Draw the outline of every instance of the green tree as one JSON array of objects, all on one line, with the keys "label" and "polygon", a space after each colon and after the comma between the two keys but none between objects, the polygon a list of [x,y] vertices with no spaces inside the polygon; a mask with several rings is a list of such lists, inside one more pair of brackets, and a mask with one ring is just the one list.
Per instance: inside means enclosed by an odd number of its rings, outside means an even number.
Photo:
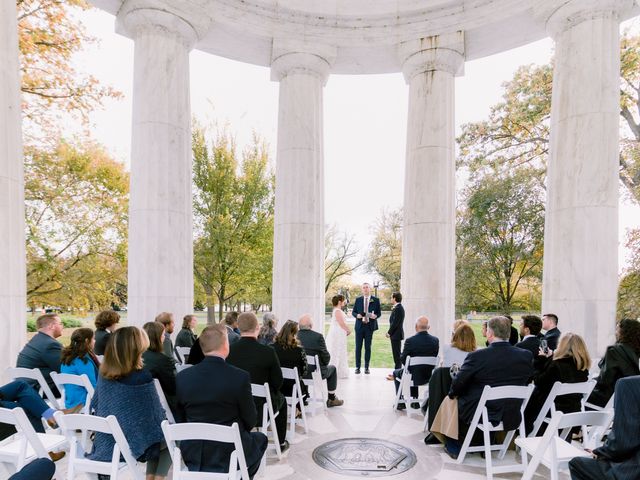
[{"label": "green tree", "polygon": [[367,256],[367,268],[370,272],[375,273],[381,278],[383,282],[395,291],[399,291],[400,287],[402,248],[402,227],[403,223],[402,214],[402,209],[388,211],[383,211],[380,217],[373,228],[374,237]]},{"label": "green tree", "polygon": [[252,305],[261,294],[260,300],[270,301],[273,241],[274,177],[268,166],[267,146],[256,137],[252,145],[243,152],[241,158],[237,155],[234,138],[226,131],[219,132],[207,141],[208,131],[194,124],[192,145],[193,149],[194,213],[195,238],[194,245],[194,277],[206,294],[208,310],[208,322],[215,322],[214,308],[218,305],[218,320],[222,319],[224,304],[247,299]]},{"label": "green tree", "polygon": [[326,229],[325,236],[325,294],[332,288],[336,286],[339,280],[348,276],[363,265],[365,261],[359,257],[359,253],[355,239],[355,235],[349,235],[343,232],[339,232],[335,224]]},{"label": "green tree", "polygon": [[30,305],[51,304],[74,308],[106,307],[117,299],[118,284],[126,283],[126,240],[128,193],[128,176],[122,164],[111,159],[101,147],[93,143],[73,144],[62,141],[53,148],[26,146],[25,151],[25,182],[27,261],[27,298]]},{"label": "green tree", "polygon": [[528,308],[530,305],[516,304],[516,299],[525,282],[539,282],[541,277],[544,218],[544,191],[536,174],[529,169],[521,168],[499,177],[484,177],[470,183],[463,193],[466,205],[460,210],[457,231],[458,240],[457,279],[458,305],[468,309],[493,307],[508,313],[515,307]]},{"label": "green tree", "polygon": [[635,229],[629,232],[626,245],[628,250],[632,253],[629,264],[626,269],[620,282],[618,293],[617,316],[619,319],[626,318],[640,318],[640,229]]},{"label": "green tree", "polygon": [[18,28],[24,115],[29,134],[45,138],[53,131],[57,130],[55,122],[60,113],[70,113],[86,122],[91,111],[100,106],[106,97],[118,97],[120,94],[109,87],[102,86],[95,77],[79,72],[72,64],[73,57],[87,45],[96,42],[95,38],[91,37],[78,19],[79,13],[90,8],[87,0],[17,0]]}]

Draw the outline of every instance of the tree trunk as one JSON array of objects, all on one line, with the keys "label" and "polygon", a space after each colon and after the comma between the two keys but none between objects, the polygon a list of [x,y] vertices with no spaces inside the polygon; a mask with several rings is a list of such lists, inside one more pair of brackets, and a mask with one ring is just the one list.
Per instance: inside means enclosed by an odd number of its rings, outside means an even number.
[{"label": "tree trunk", "polygon": [[211,288],[205,288],[206,299],[207,307],[207,325],[211,325],[215,324],[215,303],[213,295],[213,292]]},{"label": "tree trunk", "polygon": [[225,286],[221,284],[219,291],[218,290],[219,307],[218,318],[219,322],[222,322],[223,318],[224,301],[225,297]]}]

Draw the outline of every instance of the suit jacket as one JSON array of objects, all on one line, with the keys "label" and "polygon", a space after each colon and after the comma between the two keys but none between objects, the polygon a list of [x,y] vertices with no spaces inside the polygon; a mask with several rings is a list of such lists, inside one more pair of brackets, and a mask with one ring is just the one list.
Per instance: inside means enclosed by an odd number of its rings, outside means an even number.
[{"label": "suit jacket", "polygon": [[509,342],[512,346],[517,344],[519,339],[519,335],[518,331],[515,327],[511,326],[510,331],[510,335]]},{"label": "suit jacket", "polygon": [[227,325],[226,326],[229,343],[231,345],[238,341],[241,337],[240,336],[234,329]]},{"label": "suit jacket", "polygon": [[558,343],[561,333],[557,327],[549,330],[545,333],[543,338],[547,341],[548,348],[555,351],[557,348]]},{"label": "suit jacket", "polygon": [[535,336],[531,336],[526,338],[515,345],[516,347],[530,351],[532,353],[533,359],[537,358],[539,355],[540,346],[541,344],[540,339]]},{"label": "suit jacket", "polygon": [[622,378],[640,374],[639,363],[639,356],[630,346],[620,343],[607,347],[605,355],[600,361],[599,365],[600,369],[595,388],[589,398],[589,402],[597,405],[604,406],[608,401],[613,393],[617,381]]},{"label": "suit jacket", "polygon": [[403,325],[405,314],[404,308],[400,302],[393,307],[389,320],[389,328],[387,334],[391,337],[389,339],[398,341],[404,339],[404,334]]},{"label": "suit jacket", "polygon": [[[425,356],[434,357],[438,355],[439,351],[439,339],[425,331],[421,331],[405,340],[403,349],[401,355],[401,363],[405,363],[407,356],[415,357],[420,356]],[[432,366],[414,366],[409,368],[412,378],[413,385],[423,385],[429,382],[430,377],[434,367]]]},{"label": "suit jacket", "polygon": [[167,356],[172,359],[174,358],[173,351],[173,342],[172,342],[170,334],[169,334],[165,332],[163,340],[163,353]]},{"label": "suit jacket", "polygon": [[[469,353],[458,374],[453,381],[449,393],[449,397],[458,397],[458,408],[460,421],[470,424],[485,386],[489,385],[493,387],[510,385],[525,386],[533,374],[532,352],[512,346],[507,341],[493,342],[486,348]],[[490,422],[497,423],[501,421],[505,421],[505,428],[510,429],[520,422],[519,408],[521,404],[518,400],[491,401],[487,405]]]},{"label": "suit jacket", "polygon": [[354,330],[359,331],[364,328],[368,328],[372,331],[378,330],[378,319],[381,315],[381,311],[380,302],[378,298],[372,295],[369,295],[368,313],[373,313],[376,315],[376,319],[370,319],[368,323],[364,323],[362,320],[357,318],[357,314],[363,315],[367,312],[364,311],[364,297],[362,296],[356,298],[352,312],[353,317],[356,318]]},{"label": "suit jacket", "polygon": [[[16,366],[31,369],[37,368],[41,371],[47,383],[55,396],[60,398],[60,394],[50,375],[51,371],[60,372],[61,356],[62,345],[56,340],[50,336],[39,331],[24,347],[18,355],[17,359]],[[38,390],[37,382],[30,380],[25,380]]]},{"label": "suit jacket", "polygon": [[[252,383],[262,385],[268,382],[274,411],[278,411],[285,401],[284,395],[280,391],[282,386],[283,380],[281,368],[278,358],[273,348],[260,344],[255,338],[245,337],[241,337],[238,341],[231,346],[229,355],[227,358],[227,363],[248,372]],[[262,409],[264,404],[264,400],[260,398],[254,398],[258,412],[258,421],[262,421]]]},{"label": "suit jacket", "polygon": [[94,353],[97,355],[104,355],[107,343],[112,333],[104,329],[97,329],[95,332],[95,338]]},{"label": "suit jacket", "polygon": [[143,364],[143,368],[151,373],[152,377],[158,379],[161,385],[163,391],[172,410],[175,411],[176,377],[176,369],[174,360],[169,358],[163,353],[147,350],[142,354]]},{"label": "suit jacket", "polygon": [[[181,371],[176,378],[177,403],[176,416],[177,422],[202,422],[229,426],[236,422],[238,423],[247,464],[250,465],[258,461],[262,453],[250,431],[256,426],[257,414],[251,391],[251,381],[248,373],[226,363],[221,357],[206,357],[203,361],[191,368]],[[228,469],[230,453],[233,449],[232,445],[206,441],[193,440],[179,442],[184,462],[190,470],[198,471],[219,472]]]},{"label": "suit jacket", "polygon": [[[279,360],[281,367],[286,368],[294,368],[297,370],[299,378],[303,378],[307,373],[308,368],[306,358],[306,352],[302,347],[298,346],[291,348],[283,348],[280,344],[276,343],[272,345],[272,346]],[[285,396],[291,396],[293,392],[294,380],[284,379],[282,384],[281,391]],[[307,388],[305,383],[301,382],[301,388],[303,396],[307,394]]]},{"label": "suit jacket", "polygon": [[[330,354],[326,346],[326,343],[323,335],[310,329],[301,329],[298,333],[298,338],[301,343],[306,355],[311,356],[317,355],[319,359],[321,371],[323,378],[327,377],[327,367],[330,361]],[[315,367],[309,366],[306,378],[310,378],[311,373],[315,370]]]},{"label": "suit jacket", "polygon": [[197,335],[189,328],[182,328],[178,334],[176,338],[175,347],[186,347],[191,348],[197,339]]},{"label": "suit jacket", "polygon": [[615,413],[612,427],[603,446],[594,450],[595,454],[606,462],[605,466],[606,480],[633,480],[638,478],[638,471],[640,463],[640,376],[631,376],[619,380],[615,387],[614,409]]}]

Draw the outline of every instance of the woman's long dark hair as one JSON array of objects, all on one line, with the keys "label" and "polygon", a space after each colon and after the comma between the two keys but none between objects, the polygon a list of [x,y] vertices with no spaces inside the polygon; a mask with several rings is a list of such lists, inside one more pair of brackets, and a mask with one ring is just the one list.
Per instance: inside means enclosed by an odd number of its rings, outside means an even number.
[{"label": "woman's long dark hair", "polygon": [[89,328],[78,328],[73,333],[70,341],[70,345],[62,349],[61,356],[61,363],[65,365],[70,365],[75,358],[80,358],[86,365],[91,349],[91,341],[94,335],[93,330]]}]

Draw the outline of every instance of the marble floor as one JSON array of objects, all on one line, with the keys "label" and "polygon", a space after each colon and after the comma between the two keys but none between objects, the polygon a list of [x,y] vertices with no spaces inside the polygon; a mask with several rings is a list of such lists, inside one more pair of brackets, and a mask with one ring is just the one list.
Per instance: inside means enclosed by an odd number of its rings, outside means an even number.
[{"label": "marble floor", "polygon": [[[459,465],[446,455],[441,446],[426,446],[423,441],[426,434],[422,431],[423,415],[394,411],[392,407],[394,398],[393,384],[385,378],[389,371],[385,369],[372,369],[371,375],[352,375],[349,379],[339,381],[337,393],[345,402],[343,406],[329,409],[325,413],[319,412],[308,416],[309,431],[306,435],[300,427],[291,443],[291,447],[280,461],[270,455],[262,479],[267,480],[327,480],[352,479],[357,477],[336,474],[317,466],[312,459],[312,452],[319,445],[340,438],[365,437],[380,438],[401,444],[413,450],[417,458],[417,464],[406,472],[387,477],[396,480],[472,480],[486,478],[484,461],[479,454],[468,455],[463,465]],[[66,458],[57,463],[57,479],[66,478]],[[509,452],[503,461],[494,460],[495,465],[515,463],[514,452]],[[521,478],[521,473],[495,475],[496,478],[513,480]],[[549,471],[540,466],[536,478],[549,478]],[[561,473],[561,479],[568,480],[569,476]],[[0,479],[6,477],[0,470]],[[83,479],[88,478],[83,475],[76,478]],[[124,479],[130,478],[125,474]]]}]

